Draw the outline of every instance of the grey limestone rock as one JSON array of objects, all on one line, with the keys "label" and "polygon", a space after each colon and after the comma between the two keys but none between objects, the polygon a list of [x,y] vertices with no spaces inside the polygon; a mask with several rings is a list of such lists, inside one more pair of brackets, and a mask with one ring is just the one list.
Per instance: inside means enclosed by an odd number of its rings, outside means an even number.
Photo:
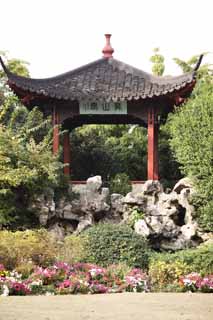
[{"label": "grey limestone rock", "polygon": [[64,196],[55,203],[54,198],[54,192],[48,189],[46,193],[36,198],[31,208],[37,208],[40,223],[44,226],[48,226],[57,237],[61,238],[67,234],[74,233],[78,234],[95,223],[101,222],[123,223],[127,223],[133,214],[138,212],[141,217],[135,222],[134,226],[135,232],[149,239],[154,248],[169,250],[177,250],[192,246],[195,246],[206,239],[204,235],[199,229],[193,217],[194,208],[190,203],[190,195],[194,192],[192,184],[188,178],[182,179],[177,183],[171,192],[164,192],[160,182],[148,180],[139,188],[133,192],[129,192],[125,197],[119,194],[109,194],[109,188],[102,188],[102,180],[100,176],[96,176],[88,179],[86,184],[77,198],[70,200]]},{"label": "grey limestone rock", "polygon": [[91,177],[87,179],[87,186],[86,184],[87,189],[93,192],[98,192],[100,189],[102,185],[102,180],[101,176],[93,176],[95,177]]},{"label": "grey limestone rock", "polygon": [[136,221],[134,227],[134,229],[136,233],[141,235],[145,237],[148,237],[150,234],[150,230],[146,223],[147,222],[143,219],[139,219],[141,220]]},{"label": "grey limestone rock", "polygon": [[183,178],[176,183],[173,189],[173,191],[174,191],[179,194],[183,189],[190,189],[192,192],[193,188],[193,184],[191,180],[189,179],[191,178],[186,177],[184,178]]},{"label": "grey limestone rock", "polygon": [[163,192],[163,187],[159,181],[148,180],[144,183],[143,188],[143,193],[146,195],[153,195]]},{"label": "grey limestone rock", "polygon": [[94,220],[92,216],[92,215],[88,215],[84,217],[79,223],[75,232],[77,234],[81,233],[83,231],[91,226],[92,226],[93,222],[94,224]]}]

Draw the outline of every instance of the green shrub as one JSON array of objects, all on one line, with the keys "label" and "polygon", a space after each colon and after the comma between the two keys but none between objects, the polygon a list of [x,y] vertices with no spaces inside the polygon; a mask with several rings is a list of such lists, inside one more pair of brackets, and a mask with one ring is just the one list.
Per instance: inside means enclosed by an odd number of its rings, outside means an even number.
[{"label": "green shrub", "polygon": [[180,164],[182,174],[191,178],[194,182],[199,204],[196,211],[199,217],[199,222],[203,229],[210,232],[213,228],[213,220],[212,216],[213,204],[213,167],[212,163],[213,159],[213,154],[212,150],[213,142],[212,128],[213,104],[213,77],[207,76],[198,82],[192,96],[181,108],[177,108],[175,112],[169,116],[169,120],[168,122],[171,135],[170,144],[176,159]]},{"label": "green shrub", "polygon": [[132,189],[129,177],[127,174],[123,173],[118,173],[120,174],[116,174],[114,178],[111,179],[110,184],[110,193],[118,193],[124,195],[125,195],[132,190]]},{"label": "green shrub", "polygon": [[71,236],[67,236],[64,240],[63,246],[61,247],[59,255],[59,260],[63,261],[70,264],[83,261],[84,259],[85,253],[84,244],[84,240],[82,237],[73,235],[69,235]]},{"label": "green shrub", "polygon": [[204,245],[200,245],[197,249],[186,250],[182,252],[179,253],[180,257],[179,259],[181,259],[187,263],[190,267],[191,271],[195,271],[204,275],[213,273],[213,244],[206,245],[202,244]]},{"label": "green shrub", "polygon": [[29,278],[29,277],[33,272],[35,268],[35,266],[32,261],[28,260],[30,261],[24,261],[18,264],[15,269],[19,274],[21,274],[23,279],[25,279]]},{"label": "green shrub", "polygon": [[160,263],[164,263],[168,265],[175,263],[179,263],[183,264],[187,266],[188,272],[196,272],[201,273],[201,275],[213,274],[213,244],[212,244],[207,245],[203,244],[198,247],[199,248],[193,249],[182,250],[175,253],[166,253],[154,254],[151,260],[150,267],[156,264]]},{"label": "green shrub", "polygon": [[146,239],[139,235],[134,232],[129,226],[123,225],[118,225],[106,223],[107,224],[99,224],[92,227],[86,231],[81,235],[85,240],[85,258],[87,262],[89,262],[104,266],[108,266],[112,264],[125,263],[129,266],[134,267],[139,267],[143,269],[147,269],[149,260],[149,255],[150,251],[148,247]]},{"label": "green shrub", "polygon": [[124,278],[131,270],[131,269],[127,264],[123,263],[118,263],[120,264],[114,264],[107,267],[106,273],[109,278],[113,278],[124,279]]},{"label": "green shrub", "polygon": [[173,261],[169,263],[166,262],[162,260],[158,260],[152,259],[150,263],[149,269],[149,273],[152,289],[155,291],[169,291],[171,290],[171,286],[173,287],[173,291],[175,291],[178,286],[178,282],[180,277],[181,276],[188,273],[190,269],[188,265],[186,263],[176,260],[178,261]]},{"label": "green shrub", "polygon": [[10,231],[0,231],[0,262],[9,270],[16,268],[23,268],[23,265],[26,264],[27,271],[29,268],[29,264],[46,266],[54,262],[58,249],[51,236],[46,230],[42,229],[40,230],[32,231],[32,230],[12,232]]}]

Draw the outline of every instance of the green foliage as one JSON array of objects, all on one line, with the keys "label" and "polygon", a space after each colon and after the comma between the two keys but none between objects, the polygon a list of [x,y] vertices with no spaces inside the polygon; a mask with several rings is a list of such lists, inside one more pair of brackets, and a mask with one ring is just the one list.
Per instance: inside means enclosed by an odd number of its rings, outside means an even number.
[{"label": "green foliage", "polygon": [[[17,97],[10,92],[4,81],[4,76],[2,72],[0,74],[0,91],[1,95],[0,104],[0,225],[4,226],[9,225],[15,227],[20,226],[23,228],[38,222],[33,213],[28,210],[28,205],[31,199],[42,192],[48,187],[53,187],[59,184],[62,166],[57,157],[52,156],[52,128],[50,118],[44,119],[43,115],[36,107],[31,111],[21,104]],[[28,72],[22,61],[14,60],[7,60],[10,70],[24,76],[28,76]]]},{"label": "green foliage", "polygon": [[204,80],[200,80],[200,82],[194,91],[193,97],[182,107],[176,110],[175,114],[171,115],[169,126],[170,126],[171,138],[170,144],[176,158],[181,165],[181,170],[183,174],[191,177],[194,181],[198,194],[200,206],[197,209],[201,225],[208,230],[213,230],[213,220],[212,216],[213,208],[212,204],[213,194],[213,136],[212,132],[213,124],[213,92],[212,88],[213,84],[213,80],[209,78]]},{"label": "green foliage", "polygon": [[[18,75],[22,76],[29,77],[29,72],[27,66],[30,64],[25,61],[18,59],[13,58],[9,58],[7,52],[3,51],[0,51],[0,55],[3,57],[4,61],[5,64],[10,71]],[[3,78],[4,76],[4,72],[2,71],[0,71],[0,78]]]},{"label": "green foliage", "polygon": [[31,197],[42,192],[47,187],[56,185],[59,181],[59,170],[63,167],[59,163],[56,157],[53,157],[50,144],[48,142],[45,138],[40,142],[36,143],[32,136],[25,140],[18,134],[14,134],[13,131],[3,126],[0,126],[0,214],[0,223],[3,224],[11,222],[16,219],[15,215],[25,210]]},{"label": "green foliage", "polygon": [[119,173],[128,173],[130,180],[145,180],[146,178],[147,141],[147,136],[146,129],[144,128],[127,125],[89,125],[87,126],[83,126],[72,132],[71,137],[72,160],[73,168],[73,180],[84,180],[93,175],[101,175],[104,181],[108,181]]},{"label": "green foliage", "polygon": [[12,222],[14,221],[15,203],[13,194],[10,189],[4,188],[2,189],[0,189],[0,225],[6,225],[9,221]]},{"label": "green foliage", "polygon": [[[196,270],[197,272],[203,274],[201,275],[212,274],[213,272],[213,245],[211,244],[207,245],[203,244],[204,245],[200,245],[200,247],[196,249],[187,250],[182,252],[182,260],[183,260],[189,265],[191,270],[190,271]],[[181,257],[181,252],[180,254],[180,259]]]},{"label": "green foliage", "polygon": [[154,266],[158,264],[159,263],[163,263],[167,265],[173,264],[178,262],[179,263],[187,266],[187,272],[195,272],[195,271],[202,274],[203,275],[212,274],[213,272],[213,244],[212,244],[207,245],[203,244],[198,247],[198,248],[194,249],[190,249],[178,251],[175,253],[166,253],[154,254],[152,259],[151,260],[150,266]]},{"label": "green foliage", "polygon": [[124,195],[125,195],[129,192],[130,192],[132,188],[130,180],[127,174],[123,173],[119,173],[121,174],[116,174],[114,178],[111,179],[110,184],[110,193],[118,193]]},{"label": "green foliage", "polygon": [[144,218],[144,214],[138,207],[134,207],[129,217],[127,222],[130,227],[133,228],[134,228],[135,222],[137,222],[139,220]]},{"label": "green foliage", "polygon": [[7,62],[7,66],[10,71],[16,73],[14,74],[20,75],[25,77],[29,77],[29,72],[27,68],[27,65],[30,65],[27,62],[19,59],[14,59],[14,58],[12,59],[8,59]]},{"label": "green foliage", "polygon": [[191,272],[197,272],[204,276],[213,273],[213,244],[207,245],[203,244],[198,247],[199,248],[193,249],[182,250],[175,253],[155,253],[150,260],[149,271],[149,275],[151,279],[151,283],[153,290],[160,291],[177,291],[181,288],[178,285],[178,281],[181,275],[185,275]]},{"label": "green foliage", "polygon": [[[202,205],[197,208],[198,218],[199,222],[203,229],[210,231],[212,231],[213,229],[213,200],[208,198],[210,197],[205,198],[199,194],[194,201],[193,204],[197,203],[197,200],[201,201],[202,198]],[[196,208],[196,205],[195,206]]]},{"label": "green foliage", "polygon": [[24,273],[30,272],[34,265],[47,266],[55,261],[56,255],[58,250],[50,234],[46,230],[43,229],[35,231],[30,230],[13,232],[9,231],[0,231],[0,262],[9,270],[13,270],[15,267],[19,270],[24,270]]},{"label": "green foliage", "polygon": [[61,247],[59,255],[59,260],[62,261],[63,261],[69,264],[73,264],[74,263],[83,261],[85,256],[84,242],[84,238],[80,237],[81,236],[70,235],[65,238],[64,241],[63,245]]},{"label": "green foliage", "polygon": [[107,224],[99,224],[88,229],[82,236],[85,240],[85,261],[86,261],[104,266],[107,266],[111,264],[125,263],[129,266],[134,267],[139,267],[143,269],[147,269],[148,265],[149,257],[149,250],[146,239],[141,236],[137,234],[129,227],[125,225],[117,225],[111,224],[105,223]]},{"label": "green foliage", "polygon": [[[12,58],[9,58],[7,52],[1,51],[0,50],[0,55],[3,57],[5,65],[7,66],[10,71],[15,73],[21,76],[29,77],[29,72],[27,68],[28,63],[25,61],[17,59]],[[0,70],[0,105],[1,103],[1,97],[3,98],[2,94],[8,93],[8,88],[6,84],[6,79],[7,81],[5,74],[3,70]]]},{"label": "green foliage", "polygon": [[90,176],[97,174],[101,175],[104,180],[111,166],[110,151],[108,152],[104,143],[104,139],[101,134],[101,127],[99,131],[98,126],[93,125],[91,126],[84,126],[75,130],[71,134],[71,146],[73,157],[72,155],[73,171],[73,180],[86,180]]},{"label": "green foliage", "polygon": [[114,264],[107,267],[106,274],[108,277],[113,279],[113,277],[115,278],[124,279],[125,275],[127,275],[131,270],[131,268],[125,263],[117,263],[119,264]]},{"label": "green foliage", "polygon": [[[147,129],[141,127],[129,125],[88,125],[77,129],[72,132],[71,137],[72,163],[73,173],[72,180],[85,180],[90,176],[98,174],[101,175],[103,180],[108,182],[114,178],[119,173],[123,173],[128,174],[130,180],[146,180],[147,176]],[[159,140],[159,150],[160,172],[160,176],[164,178],[164,184],[172,187],[181,176],[178,165],[173,156],[169,144],[169,131],[167,127],[163,126],[160,131]]]},{"label": "green foliage", "polygon": [[169,263],[166,262],[161,260],[157,260],[157,262],[154,258],[150,263],[149,268],[149,274],[151,281],[151,285],[154,291],[168,291],[168,287],[169,285],[171,291],[171,285],[175,286],[174,287],[173,290],[178,286],[178,282],[180,277],[181,276],[188,273],[189,272],[189,268],[186,263],[178,261],[173,261]]},{"label": "green foliage", "polygon": [[[173,59],[178,66],[182,69],[183,73],[191,72],[195,67],[197,63],[200,56],[201,55],[195,55],[192,57],[187,61],[182,60],[178,58],[173,58]],[[207,76],[212,76],[213,74],[212,66],[211,64],[203,63],[202,63],[197,72],[197,78],[199,79],[204,78]],[[204,57],[209,54],[206,52],[202,54],[204,55]]]},{"label": "green foliage", "polygon": [[164,72],[165,68],[164,61],[164,57],[160,54],[159,53],[159,48],[154,48],[154,50],[153,48],[154,54],[155,55],[151,56],[150,60],[153,64],[152,69],[153,74],[157,76],[162,76]]},{"label": "green foliage", "polygon": [[174,153],[173,153],[169,144],[169,141],[171,137],[168,123],[161,125],[159,132],[159,141],[158,145],[159,157],[159,173],[161,180],[161,181],[165,189],[166,187],[173,188],[175,184],[175,183],[183,177],[181,174],[180,169],[179,170],[180,165],[175,158]]}]

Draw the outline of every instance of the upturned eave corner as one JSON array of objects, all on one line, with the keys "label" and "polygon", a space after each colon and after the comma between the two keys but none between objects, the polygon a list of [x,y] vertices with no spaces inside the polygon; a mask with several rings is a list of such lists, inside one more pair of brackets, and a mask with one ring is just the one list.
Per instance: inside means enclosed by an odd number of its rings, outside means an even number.
[{"label": "upturned eave corner", "polygon": [[202,62],[202,60],[204,56],[204,54],[201,54],[199,57],[199,58],[193,70],[195,73],[197,72]]},{"label": "upturned eave corner", "polygon": [[0,63],[2,67],[2,68],[7,75],[9,72],[9,71],[6,66],[1,56],[0,57]]}]

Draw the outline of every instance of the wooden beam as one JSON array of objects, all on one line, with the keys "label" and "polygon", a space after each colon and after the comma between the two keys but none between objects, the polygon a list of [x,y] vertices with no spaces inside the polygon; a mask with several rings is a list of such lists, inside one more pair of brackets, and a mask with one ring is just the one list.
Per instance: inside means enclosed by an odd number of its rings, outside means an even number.
[{"label": "wooden beam", "polygon": [[148,110],[148,161],[147,166],[148,180],[159,180],[159,172],[158,153],[158,125],[156,117],[156,113],[155,108],[151,107]]},{"label": "wooden beam", "polygon": [[63,155],[64,165],[67,165],[65,166],[64,167],[64,175],[69,176],[70,176],[70,159],[71,161],[70,156],[70,138],[69,131],[67,131],[64,133],[63,140]]}]

